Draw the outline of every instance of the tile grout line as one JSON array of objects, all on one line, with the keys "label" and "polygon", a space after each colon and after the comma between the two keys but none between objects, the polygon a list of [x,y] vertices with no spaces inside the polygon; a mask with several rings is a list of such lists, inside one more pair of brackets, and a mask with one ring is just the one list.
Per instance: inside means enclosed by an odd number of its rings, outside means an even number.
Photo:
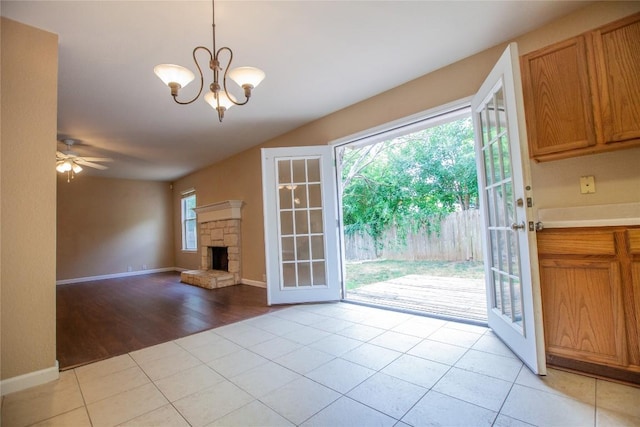
[{"label": "tile grout line", "polygon": [[[516,384],[517,379],[523,369],[528,369],[524,364],[523,362],[517,374],[517,375],[511,383],[509,390],[506,395],[505,398],[500,406],[500,407],[492,424],[496,424],[495,423],[497,419],[500,415],[507,416],[507,415],[502,414],[502,411],[506,402],[510,395],[513,389]],[[510,416],[509,417],[523,422],[528,423],[527,421],[517,418]]]},{"label": "tile grout line", "polygon": [[79,378],[78,379],[76,368],[73,369],[73,374],[77,384],[83,403],[83,407],[91,425],[92,427],[94,424],[91,415],[88,409],[88,405],[81,386]]},{"label": "tile grout line", "polygon": [[[154,387],[164,398],[167,402],[167,404],[171,405],[174,409],[187,424],[187,425],[191,426],[191,425],[181,412],[175,407],[173,402],[162,392],[155,382],[142,367],[134,357],[129,353],[127,353],[129,357],[133,360],[136,365],[143,373]],[[166,405],[166,404],[156,408],[155,408],[142,414],[139,414],[130,419],[124,421],[118,425],[126,423],[131,421],[137,418],[151,413]],[[182,348],[179,344],[175,342],[176,340],[170,341]],[[155,360],[162,359],[160,358]],[[187,351],[186,349],[183,350]]]}]

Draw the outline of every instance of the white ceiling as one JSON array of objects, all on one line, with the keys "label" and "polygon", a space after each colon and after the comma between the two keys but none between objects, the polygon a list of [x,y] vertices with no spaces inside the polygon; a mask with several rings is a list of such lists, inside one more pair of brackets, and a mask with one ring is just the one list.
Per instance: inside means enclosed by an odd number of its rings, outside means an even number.
[{"label": "white ceiling", "polygon": [[[218,47],[229,46],[234,52],[234,66],[251,65],[264,69],[266,76],[247,106],[230,108],[222,124],[218,122],[215,110],[201,100],[185,107],[173,103],[168,89],[152,72],[158,63],[178,63],[197,72],[190,55],[198,44],[211,48],[211,3],[207,1],[1,1],[2,16],[59,34],[59,75],[58,138],[73,138],[81,141],[74,151],[86,156],[114,157],[109,170],[89,172],[96,176],[170,181],[340,109],[370,97],[538,27],[589,3],[574,1],[270,1],[217,0],[216,5],[216,34]],[[192,97],[197,91],[197,79],[181,91],[181,98]],[[205,87],[213,80],[205,62]]]}]

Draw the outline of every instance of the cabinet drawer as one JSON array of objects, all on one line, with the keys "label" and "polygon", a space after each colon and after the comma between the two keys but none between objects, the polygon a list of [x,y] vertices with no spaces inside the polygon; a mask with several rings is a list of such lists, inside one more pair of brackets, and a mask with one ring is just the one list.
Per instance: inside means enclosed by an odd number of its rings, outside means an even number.
[{"label": "cabinet drawer", "polygon": [[616,254],[614,235],[612,231],[576,231],[570,230],[566,232],[554,231],[548,231],[546,230],[537,234],[538,253],[543,256],[546,255],[604,255],[615,256]]},{"label": "cabinet drawer", "polygon": [[627,231],[627,236],[629,243],[629,247],[630,253],[636,255],[636,254],[640,254],[640,229],[631,229]]}]

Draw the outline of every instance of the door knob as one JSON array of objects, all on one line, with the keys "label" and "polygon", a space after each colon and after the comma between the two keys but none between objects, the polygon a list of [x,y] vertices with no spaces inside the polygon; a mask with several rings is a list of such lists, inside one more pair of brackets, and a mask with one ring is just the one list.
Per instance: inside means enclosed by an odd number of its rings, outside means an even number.
[{"label": "door knob", "polygon": [[518,230],[523,230],[527,227],[526,226],[524,222],[520,223],[521,224],[514,223],[511,225],[511,229],[515,231]]}]

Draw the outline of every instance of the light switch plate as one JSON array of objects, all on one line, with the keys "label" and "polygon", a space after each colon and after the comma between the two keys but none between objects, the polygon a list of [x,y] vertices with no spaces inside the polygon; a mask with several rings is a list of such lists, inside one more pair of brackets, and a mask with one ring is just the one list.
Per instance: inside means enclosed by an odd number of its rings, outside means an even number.
[{"label": "light switch plate", "polygon": [[594,176],[582,176],[581,178],[580,176],[580,181],[581,193],[584,194],[594,193],[596,192],[595,185]]}]

